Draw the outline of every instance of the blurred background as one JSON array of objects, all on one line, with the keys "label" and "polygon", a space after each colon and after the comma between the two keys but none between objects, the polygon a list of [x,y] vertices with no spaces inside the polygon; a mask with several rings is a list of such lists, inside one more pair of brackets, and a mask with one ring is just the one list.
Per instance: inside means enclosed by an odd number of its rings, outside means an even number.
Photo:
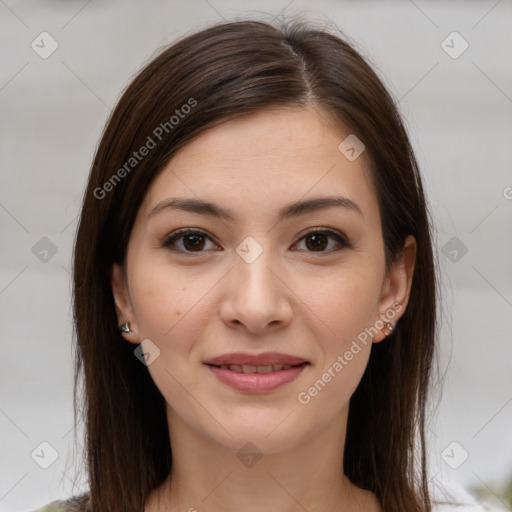
[{"label": "blurred background", "polygon": [[55,499],[69,497],[86,489],[79,450],[74,449],[74,435],[81,445],[82,425],[74,427],[72,401],[73,354],[70,285],[72,247],[79,208],[89,168],[106,119],[126,85],[145,62],[178,37],[225,19],[248,18],[265,20],[298,15],[324,25],[339,27],[373,65],[398,102],[422,170],[433,217],[442,290],[439,374],[446,376],[443,388],[437,385],[429,434],[432,479],[459,483],[471,492],[510,509],[510,479],[512,475],[512,203],[512,5],[511,0],[453,1],[401,0],[371,1],[299,0],[255,1],[251,0],[97,1],[0,0],[0,225],[2,240],[0,258],[0,511],[28,511]]}]

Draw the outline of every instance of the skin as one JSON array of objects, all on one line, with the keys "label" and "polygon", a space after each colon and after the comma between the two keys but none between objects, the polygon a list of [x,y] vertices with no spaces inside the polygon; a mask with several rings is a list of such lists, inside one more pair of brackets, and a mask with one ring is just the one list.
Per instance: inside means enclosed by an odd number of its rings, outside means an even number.
[{"label": "skin", "polygon": [[[119,323],[129,322],[132,333],[122,335],[134,345],[149,338],[161,353],[147,368],[167,402],[167,414],[174,466],[167,480],[149,496],[145,512],[176,511],[309,511],[380,511],[375,495],[352,484],[342,472],[348,405],[368,362],[372,343],[384,342],[388,331],[381,328],[341,371],[306,405],[299,403],[298,394],[309,389],[363,331],[396,306],[393,325],[404,312],[409,297],[416,250],[415,238],[408,236],[401,259],[386,273],[380,214],[365,154],[350,162],[337,148],[350,131],[334,123],[316,108],[263,110],[216,126],[181,148],[150,186],[135,220],[124,266],[113,265],[111,279]],[[237,391],[220,382],[202,361],[230,352],[262,353],[270,350],[302,357],[310,363],[297,379],[271,392],[260,394]],[[334,195],[345,196],[359,205],[362,215],[349,208],[332,207],[285,220],[277,220],[278,209],[294,201]],[[233,210],[235,221],[169,208],[148,216],[157,204],[171,197],[199,198]],[[199,229],[206,234],[196,250],[189,237],[176,240],[174,252],[161,241],[181,227]],[[320,239],[320,249],[306,235],[314,228],[329,228],[345,236],[353,247],[347,248],[329,236]],[[250,235],[264,250],[255,261],[248,263],[235,250]],[[236,454],[249,441],[263,457],[252,467],[245,467]]]}]

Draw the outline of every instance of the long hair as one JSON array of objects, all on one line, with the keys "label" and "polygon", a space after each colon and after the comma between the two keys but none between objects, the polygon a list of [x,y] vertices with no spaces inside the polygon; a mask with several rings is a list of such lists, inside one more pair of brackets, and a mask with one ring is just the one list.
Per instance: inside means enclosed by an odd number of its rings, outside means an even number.
[{"label": "long hair", "polygon": [[[132,226],[148,186],[178,149],[217,123],[266,108],[285,106],[302,107],[311,106],[328,113],[364,142],[380,210],[387,268],[401,253],[406,236],[412,234],[417,240],[417,255],[408,307],[390,337],[372,348],[370,359],[361,381],[350,402],[343,468],[353,484],[374,492],[385,512],[427,512],[431,507],[428,489],[425,430],[427,397],[436,336],[436,306],[437,282],[433,258],[431,224],[418,166],[396,104],[372,68],[345,38],[302,22],[284,22],[278,27],[259,21],[237,21],[218,24],[178,40],[149,62],[128,86],[110,116],[95,155],[83,201],[74,250],[74,278],[73,301],[76,344],[75,390],[75,417],[83,415],[85,435],[84,455],[90,490],[81,503],[93,512],[121,512],[142,510],[147,497],[169,474],[172,464],[165,400],[144,365],[133,355],[133,345],[124,341],[119,332],[109,276],[113,262],[123,262]],[[150,148],[142,158],[142,147]],[[79,393],[81,376],[84,388]]]}]

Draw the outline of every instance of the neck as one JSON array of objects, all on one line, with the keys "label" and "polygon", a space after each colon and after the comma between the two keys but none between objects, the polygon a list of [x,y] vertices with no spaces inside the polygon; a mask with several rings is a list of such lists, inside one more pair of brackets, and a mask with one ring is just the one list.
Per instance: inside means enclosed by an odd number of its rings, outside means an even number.
[{"label": "neck", "polygon": [[[259,440],[251,444],[265,447],[262,454],[257,448],[252,450],[228,447],[205,436],[185,424],[177,414],[168,409],[168,419],[173,461],[172,469],[166,481],[151,494],[144,512],[192,512],[213,510],[255,512],[279,510],[285,512],[375,512],[381,510],[374,495],[353,485],[343,473],[343,456],[346,426],[347,411],[341,411],[322,432],[312,432],[307,440],[283,450],[271,448],[271,444]],[[237,444],[241,447],[248,441],[244,440]]]}]

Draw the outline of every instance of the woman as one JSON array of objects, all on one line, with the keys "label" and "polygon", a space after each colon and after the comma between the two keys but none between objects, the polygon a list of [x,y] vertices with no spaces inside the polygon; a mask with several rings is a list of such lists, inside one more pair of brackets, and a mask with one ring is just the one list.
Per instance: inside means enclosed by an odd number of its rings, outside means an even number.
[{"label": "woman", "polygon": [[[423,512],[443,509],[431,499],[425,447],[426,405],[436,337],[436,280],[428,212],[416,161],[396,106],[376,74],[354,48],[338,36],[297,22],[277,28],[260,21],[222,23],[179,40],[146,66],[126,90],[108,122],[93,163],[83,205],[74,253],[74,315],[78,349],[75,379],[75,412],[83,408],[86,428],[85,453],[91,492],[68,502],[56,502],[46,509],[110,511],[346,511]],[[83,371],[86,400],[80,405],[76,386]]]}]

